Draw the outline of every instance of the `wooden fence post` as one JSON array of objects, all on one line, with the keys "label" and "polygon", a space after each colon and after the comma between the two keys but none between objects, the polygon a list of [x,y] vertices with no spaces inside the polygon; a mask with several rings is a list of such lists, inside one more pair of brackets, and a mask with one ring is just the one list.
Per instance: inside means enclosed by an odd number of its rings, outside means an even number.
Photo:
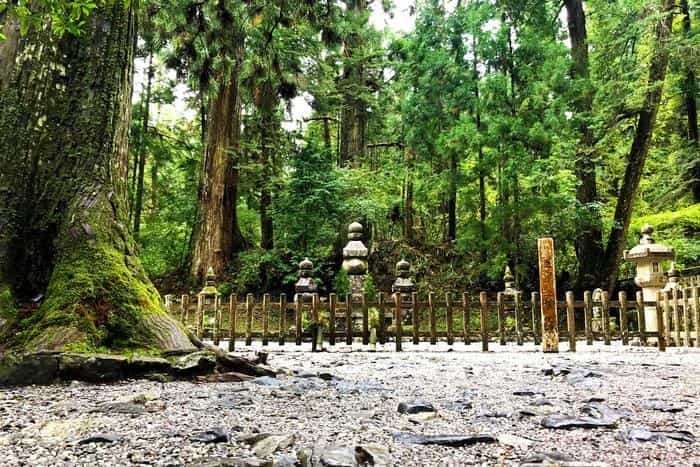
[{"label": "wooden fence post", "polygon": [[498,324],[499,344],[502,346],[506,345],[505,326],[505,312],[503,300],[503,293],[498,291],[497,296],[497,314]]},{"label": "wooden fence post", "polygon": [[629,341],[629,332],[627,310],[627,297],[625,291],[620,291],[618,295],[619,307],[619,312],[620,326],[622,345],[628,345]]},{"label": "wooden fence post", "polygon": [[294,298],[295,302],[295,345],[300,346],[302,343],[302,324],[303,326],[302,319],[303,294],[297,293]]},{"label": "wooden fence post", "polygon": [[279,330],[279,345],[281,346],[285,344],[287,332],[287,324],[286,320],[287,316],[287,303],[286,294],[281,294],[279,301],[280,307]]},{"label": "wooden fence post", "polygon": [[671,307],[669,293],[665,292],[663,294],[663,307],[664,311],[662,317],[663,315],[663,328],[659,328],[659,330],[663,329],[664,339],[664,343],[666,347],[671,341],[670,335],[671,327],[670,323]]},{"label": "wooden fence post", "polygon": [[214,345],[218,347],[220,340],[221,316],[221,296],[217,294],[214,298],[214,321],[213,338],[212,340]]},{"label": "wooden fence post", "polygon": [[319,335],[322,331],[320,321],[320,309],[319,311],[320,302],[318,293],[312,293],[312,305],[311,303],[312,310],[311,317],[312,315],[312,327],[311,325],[312,333],[312,351],[318,351]]},{"label": "wooden fence post", "polygon": [[470,332],[470,321],[471,317],[470,300],[469,294],[465,291],[462,295],[463,321],[463,336],[465,345],[470,345],[471,341]]},{"label": "wooden fence post", "polygon": [[592,291],[584,291],[584,313],[585,333],[586,341],[587,345],[593,345],[592,320]]},{"label": "wooden fence post", "polygon": [[395,317],[396,351],[398,352],[402,351],[402,315],[401,298],[399,293],[394,293]]},{"label": "wooden fence post", "polygon": [[675,347],[680,347],[681,343],[681,328],[680,323],[679,304],[678,289],[673,287],[672,292],[672,299],[673,319],[674,335],[673,339]]},{"label": "wooden fence post", "polygon": [[700,286],[694,286],[693,289],[693,307],[694,313],[695,335],[695,347],[700,347]]},{"label": "wooden fence post", "polygon": [[690,302],[689,297],[691,289],[686,287],[682,289],[683,322],[684,332],[684,344],[687,348],[692,346],[691,340],[690,323],[690,319],[689,306]]},{"label": "wooden fence post", "polygon": [[543,352],[558,352],[558,345],[559,341],[558,330],[555,266],[554,255],[554,244],[552,238],[540,238],[538,241],[538,251],[540,282],[540,291],[543,329],[542,340]]},{"label": "wooden fence post", "polygon": [[411,292],[412,320],[412,343],[417,346],[420,342],[420,314],[419,307],[418,296],[417,292]]},{"label": "wooden fence post", "polygon": [[430,344],[434,346],[437,342],[436,327],[436,317],[434,307],[434,293],[429,291],[428,298],[429,315],[430,335]]},{"label": "wooden fence post", "polygon": [[269,311],[270,301],[271,297],[269,293],[263,294],[262,311],[262,327],[263,325],[262,334],[262,345],[267,347],[268,343],[268,337],[269,315]]},{"label": "wooden fence post", "polygon": [[487,293],[482,291],[479,296],[480,300],[481,337],[482,345],[482,351],[487,353],[489,344],[488,323],[488,298]]},{"label": "wooden fence post", "polygon": [[641,291],[636,291],[636,309],[639,331],[640,341],[643,346],[647,346],[646,324],[645,319],[644,304],[643,295]]},{"label": "wooden fence post", "polygon": [[336,328],[335,320],[337,300],[337,296],[334,292],[329,295],[329,345],[334,346],[336,342]]},{"label": "wooden fence post", "polygon": [[197,306],[195,316],[195,335],[201,339],[202,335],[203,308],[203,297],[198,294],[197,297]]},{"label": "wooden fence post", "polygon": [[569,348],[569,352],[576,352],[576,341],[575,318],[575,306],[574,293],[571,291],[567,291],[565,295],[567,308],[567,328]]},{"label": "wooden fence post", "polygon": [[657,311],[656,316],[657,320],[658,338],[657,336],[658,347],[659,351],[666,351],[666,342],[665,321],[664,314],[667,313],[668,303],[668,297],[666,293],[659,291],[657,295],[657,299],[656,306]]},{"label": "wooden fence post", "polygon": [[531,314],[533,337],[533,341],[535,346],[539,346],[541,342],[540,340],[541,330],[541,321],[540,319],[541,315],[539,307],[540,303],[539,292],[531,292]]},{"label": "wooden fence post", "polygon": [[446,292],[445,295],[446,317],[447,325],[447,343],[450,347],[454,344],[453,325],[453,312],[450,300],[449,292]]},{"label": "wooden fence post", "polygon": [[522,346],[524,343],[522,317],[523,319],[522,292],[516,291],[514,298],[515,314],[516,343],[518,346]]},{"label": "wooden fence post", "polygon": [[246,346],[252,346],[252,330],[253,320],[254,300],[254,296],[251,294],[247,294],[246,299],[246,311],[247,309],[246,318]]},{"label": "wooden fence post", "polygon": [[611,345],[610,319],[610,315],[609,298],[607,290],[601,293],[601,309],[603,324],[604,345]]},{"label": "wooden fence post", "polygon": [[189,296],[187,295],[181,295],[181,304],[180,302],[181,307],[180,318],[185,327],[187,326],[188,314]]},{"label": "wooden fence post", "polygon": [[363,345],[369,345],[369,322],[368,307],[365,294],[362,294],[361,300],[362,312],[362,341]]},{"label": "wooden fence post", "polygon": [[345,323],[346,345],[352,345],[353,341],[353,330],[352,313],[353,309],[352,302],[352,295],[346,293],[346,304]]},{"label": "wooden fence post", "polygon": [[232,293],[229,298],[229,339],[228,348],[229,352],[233,352],[235,348],[236,330],[236,322],[237,300],[237,295],[234,293]]},{"label": "wooden fence post", "polygon": [[380,344],[385,344],[386,340],[385,312],[385,297],[383,292],[379,292],[378,295],[378,339]]}]

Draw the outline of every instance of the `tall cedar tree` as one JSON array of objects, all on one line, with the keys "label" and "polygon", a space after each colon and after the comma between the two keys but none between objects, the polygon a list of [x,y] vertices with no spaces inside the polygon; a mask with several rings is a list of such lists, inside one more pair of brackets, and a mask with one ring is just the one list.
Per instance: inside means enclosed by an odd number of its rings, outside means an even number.
[{"label": "tall cedar tree", "polygon": [[618,196],[613,222],[606,248],[603,266],[603,276],[607,281],[607,289],[610,293],[614,292],[619,271],[619,266],[625,245],[633,208],[651,142],[656,119],[660,104],[669,58],[668,41],[671,36],[675,4],[674,0],[662,0],[660,18],[655,28],[655,35],[644,104],[638,114],[635,134],[628,157],[623,183]]},{"label": "tall cedar tree", "polygon": [[179,349],[192,347],[182,327],[164,311],[158,293],[148,279],[136,255],[127,220],[126,177],[135,31],[133,2],[111,2],[108,7],[96,9],[89,18],[82,35],[57,37],[44,27],[33,30],[19,40],[16,59],[7,86],[0,90],[0,205],[2,224],[0,231],[0,284],[4,281],[19,298],[33,297],[41,305],[21,315],[19,332],[11,337],[15,344],[31,350],[64,348],[73,345],[120,349],[148,348],[157,349]]}]

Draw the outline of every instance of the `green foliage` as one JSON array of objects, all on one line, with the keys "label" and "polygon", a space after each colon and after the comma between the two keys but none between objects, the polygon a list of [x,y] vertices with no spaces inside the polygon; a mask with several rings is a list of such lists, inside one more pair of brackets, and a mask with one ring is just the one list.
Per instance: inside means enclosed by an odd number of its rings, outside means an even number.
[{"label": "green foliage", "polygon": [[657,242],[665,243],[675,249],[677,263],[681,268],[700,265],[700,204],[695,204],[685,208],[673,211],[666,211],[651,215],[635,218],[632,222],[628,244],[632,246],[637,243],[640,230],[644,224],[651,224],[655,229],[653,236]]},{"label": "green foliage", "polygon": [[363,287],[364,285],[364,293],[367,300],[372,301],[377,298],[378,291],[372,276],[369,272],[365,277]]},{"label": "green foliage", "polygon": [[[33,2],[9,2],[0,4],[0,15],[5,14],[14,16],[18,19],[21,35],[26,35],[33,30],[42,29],[47,23],[54,34],[61,37],[65,34],[80,35],[84,33],[86,23],[93,11],[100,7],[108,5],[111,0],[40,0]],[[0,40],[5,40],[4,36],[0,35]]]},{"label": "green foliage", "polygon": [[337,273],[334,280],[333,286],[333,290],[339,297],[343,297],[350,292],[350,285],[349,278],[347,273],[344,269],[340,269]]}]

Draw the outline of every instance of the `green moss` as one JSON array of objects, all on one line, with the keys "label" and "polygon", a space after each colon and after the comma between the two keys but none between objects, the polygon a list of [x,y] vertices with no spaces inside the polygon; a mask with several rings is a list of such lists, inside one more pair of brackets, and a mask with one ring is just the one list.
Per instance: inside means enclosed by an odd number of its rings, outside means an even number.
[{"label": "green moss", "polygon": [[7,320],[12,320],[16,318],[17,311],[14,299],[11,291],[9,287],[5,286],[0,286],[0,318]]},{"label": "green moss", "polygon": [[[148,349],[157,347],[157,340],[144,321],[145,316],[164,313],[157,290],[148,282],[144,282],[127,265],[124,255],[114,249],[92,244],[74,250],[59,261],[54,269],[46,295],[46,299],[37,313],[22,322],[22,340],[28,349],[43,348],[59,348],[83,352],[103,351],[107,349],[122,351],[129,349]],[[68,328],[74,330],[71,339],[65,342],[57,331]]]},{"label": "green moss", "polygon": [[638,242],[640,230],[645,223],[653,226],[655,230],[653,236],[657,242],[661,242],[673,247],[676,253],[676,261],[681,268],[700,264],[700,203],[677,210],[664,212],[636,218],[632,220],[628,241],[628,246],[632,246]]}]

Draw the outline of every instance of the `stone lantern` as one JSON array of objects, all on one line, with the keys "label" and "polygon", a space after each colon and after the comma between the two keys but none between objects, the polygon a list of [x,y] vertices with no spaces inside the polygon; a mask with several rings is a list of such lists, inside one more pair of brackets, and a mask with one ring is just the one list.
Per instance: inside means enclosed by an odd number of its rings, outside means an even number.
[{"label": "stone lantern", "polygon": [[201,337],[205,328],[210,326],[206,319],[209,314],[213,319],[213,336],[215,344],[218,344],[218,330],[221,295],[217,289],[215,284],[216,278],[212,267],[209,267],[205,277],[205,284],[202,290],[198,293],[197,300],[197,317],[195,325],[195,331],[197,335]]},{"label": "stone lantern", "polygon": [[[656,302],[658,292],[667,284],[662,265],[662,261],[674,259],[675,254],[673,248],[661,244],[655,243],[652,237],[653,229],[648,223],[641,230],[642,235],[639,244],[624,253],[624,259],[636,265],[635,283],[641,288],[644,302]],[[644,306],[646,332],[658,332],[657,321],[657,312],[655,306]]]},{"label": "stone lantern", "polygon": [[404,317],[408,315],[412,305],[412,301],[411,297],[416,288],[414,281],[410,276],[410,263],[402,258],[401,260],[396,263],[396,278],[392,286],[392,293],[399,293],[402,306],[402,313]]},{"label": "stone lantern", "polygon": [[312,295],[313,293],[317,292],[317,285],[312,277],[313,264],[308,258],[306,258],[298,264],[298,270],[299,278],[295,284],[295,292],[305,298]]},{"label": "stone lantern", "polygon": [[368,267],[367,257],[369,253],[367,248],[362,241],[363,235],[363,226],[357,222],[352,222],[348,228],[348,242],[343,249],[343,260],[342,267],[348,275],[350,287],[350,293],[353,301],[361,301],[364,291],[364,279],[367,273]]},{"label": "stone lantern", "polygon": [[506,265],[504,274],[503,278],[504,282],[504,289],[503,294],[509,296],[515,296],[519,292],[515,286],[514,277],[509,266]]},{"label": "stone lantern", "polygon": [[666,274],[668,280],[665,286],[662,290],[664,292],[671,292],[679,287],[680,283],[680,276],[679,272],[676,268],[675,261],[671,263],[669,269]]}]

